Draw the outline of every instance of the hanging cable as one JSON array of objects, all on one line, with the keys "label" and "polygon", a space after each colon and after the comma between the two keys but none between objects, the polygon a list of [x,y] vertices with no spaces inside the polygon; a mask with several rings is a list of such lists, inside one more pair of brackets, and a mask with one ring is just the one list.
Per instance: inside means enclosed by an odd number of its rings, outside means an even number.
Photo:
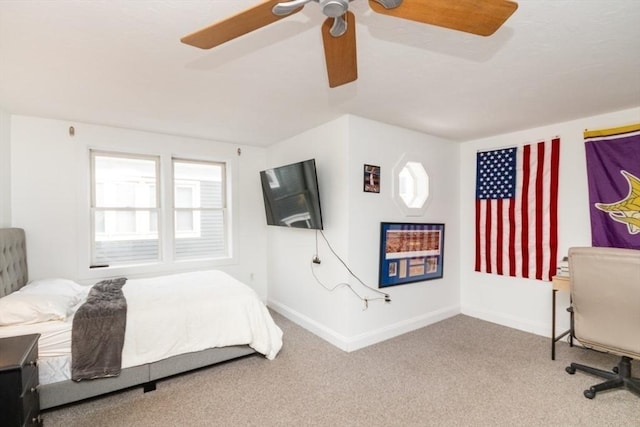
[{"label": "hanging cable", "polygon": [[330,292],[334,291],[340,287],[345,287],[349,289],[354,295],[364,303],[363,311],[367,310],[368,308],[369,301],[380,300],[387,300],[386,295],[385,297],[369,298],[363,297],[354,290],[350,284],[343,282],[341,282],[332,287],[327,286],[317,277],[312,261],[311,266],[311,271],[313,276],[317,283],[321,286],[326,290]]},{"label": "hanging cable", "polygon": [[[352,277],[354,277],[360,284],[368,289],[377,293],[386,296],[382,299],[388,299],[389,297],[387,293],[380,291],[365,284],[347,265],[334,250],[326,237],[322,231],[323,230],[318,230],[325,241],[328,247],[333,254],[342,264]],[[318,229],[316,232],[316,242],[317,240],[317,235]],[[316,248],[316,254],[317,252],[317,246]]]},{"label": "hanging cable", "polygon": [[[347,265],[332,247],[328,240],[321,230],[316,230],[315,237],[315,253],[312,259],[310,266],[312,274],[317,283],[327,291],[332,292],[340,287],[346,287],[359,299],[364,303],[363,311],[368,309],[370,301],[382,300],[390,304],[391,300],[390,295],[386,293],[373,288],[365,284]],[[321,234],[331,252],[340,262],[349,273],[353,277],[364,287],[381,295],[380,297],[372,298],[367,298],[362,296],[357,292],[353,288],[349,283],[342,282],[332,287],[325,285],[317,276],[315,271],[314,264],[319,265],[321,262],[318,253],[318,232]]]}]

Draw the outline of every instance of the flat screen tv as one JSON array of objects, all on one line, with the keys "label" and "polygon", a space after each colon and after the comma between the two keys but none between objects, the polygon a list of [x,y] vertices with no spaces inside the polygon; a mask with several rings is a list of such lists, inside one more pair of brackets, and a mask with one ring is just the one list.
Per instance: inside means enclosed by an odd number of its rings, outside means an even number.
[{"label": "flat screen tv", "polygon": [[315,163],[315,158],[300,162],[265,170],[260,172],[266,214],[267,224],[277,226],[314,229],[322,230],[323,226]]}]

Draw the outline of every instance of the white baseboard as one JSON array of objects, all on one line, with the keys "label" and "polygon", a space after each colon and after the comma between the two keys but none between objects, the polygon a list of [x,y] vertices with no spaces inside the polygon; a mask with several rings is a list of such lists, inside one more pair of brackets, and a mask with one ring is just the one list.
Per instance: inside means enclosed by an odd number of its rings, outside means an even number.
[{"label": "white baseboard", "polygon": [[342,335],[306,316],[292,309],[285,305],[272,300],[268,300],[268,307],[307,330],[327,341],[333,345],[345,351],[348,351],[346,346],[347,338]]},{"label": "white baseboard", "polygon": [[531,333],[547,337],[551,337],[551,325],[549,324],[534,322],[520,318],[504,315],[503,313],[499,313],[482,310],[468,306],[461,306],[461,313],[466,315],[484,320],[501,325]]},{"label": "white baseboard", "polygon": [[354,351],[395,337],[432,324],[460,314],[460,307],[457,305],[449,307],[443,308],[433,312],[428,313],[368,332],[356,336],[350,339],[349,345],[347,351]]},{"label": "white baseboard", "polygon": [[344,351],[351,352],[429,325],[456,315],[461,313],[458,305],[445,308],[410,319],[409,319],[352,337],[347,337],[338,333],[314,320],[296,311],[285,305],[269,299],[268,306],[275,311],[297,324]]}]

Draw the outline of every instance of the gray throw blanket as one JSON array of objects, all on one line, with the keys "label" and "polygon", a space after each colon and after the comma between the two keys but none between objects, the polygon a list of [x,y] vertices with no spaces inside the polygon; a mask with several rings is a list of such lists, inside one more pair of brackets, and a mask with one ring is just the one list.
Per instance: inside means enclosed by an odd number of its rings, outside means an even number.
[{"label": "gray throw blanket", "polygon": [[123,278],[104,280],[95,284],[90,291],[86,301],[77,311],[74,317],[72,327],[72,380],[76,381],[106,377],[116,376],[120,374],[126,324],[127,304],[122,289],[127,279]]}]

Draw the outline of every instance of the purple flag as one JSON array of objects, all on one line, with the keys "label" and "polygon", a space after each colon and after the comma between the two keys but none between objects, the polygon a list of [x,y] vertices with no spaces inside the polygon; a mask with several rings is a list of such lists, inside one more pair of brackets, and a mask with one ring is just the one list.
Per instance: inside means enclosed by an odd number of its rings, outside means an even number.
[{"label": "purple flag", "polygon": [[584,132],[585,142],[592,238],[592,246],[640,249],[640,123],[620,128]]}]

